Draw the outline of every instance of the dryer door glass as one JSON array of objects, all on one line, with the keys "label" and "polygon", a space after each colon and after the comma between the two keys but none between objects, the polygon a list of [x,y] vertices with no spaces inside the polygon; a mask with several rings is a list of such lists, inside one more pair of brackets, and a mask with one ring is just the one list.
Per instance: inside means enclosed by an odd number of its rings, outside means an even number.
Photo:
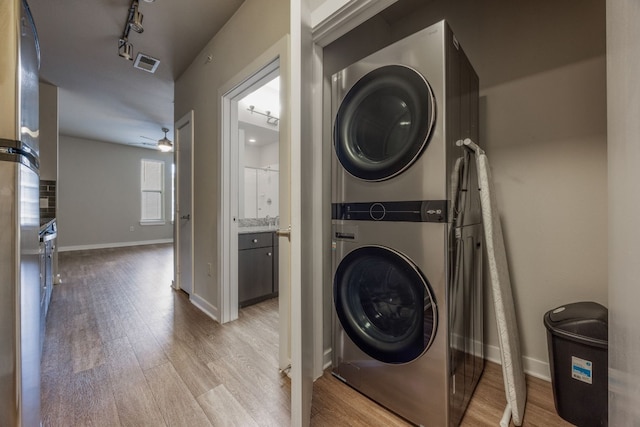
[{"label": "dryer door glass", "polygon": [[366,246],[355,250],[348,254],[338,266],[334,280],[334,302],[337,314],[344,330],[352,341],[363,351],[370,356],[383,362],[396,364],[409,362],[420,356],[430,345],[435,335],[436,321],[436,310],[430,287],[427,281],[414,264],[406,256],[387,248],[376,246]]},{"label": "dryer door glass", "polygon": [[334,130],[334,145],[337,157],[345,169],[354,176],[369,181],[379,181],[388,179],[402,172],[416,160],[427,146],[435,118],[435,103],[433,93],[427,81],[417,71],[404,66],[394,65],[379,68],[365,75],[350,89],[340,105],[335,121]]}]

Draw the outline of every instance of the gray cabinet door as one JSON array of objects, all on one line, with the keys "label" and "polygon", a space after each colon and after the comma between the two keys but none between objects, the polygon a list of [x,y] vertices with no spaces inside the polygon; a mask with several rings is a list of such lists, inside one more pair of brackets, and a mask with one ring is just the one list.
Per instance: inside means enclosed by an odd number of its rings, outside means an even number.
[{"label": "gray cabinet door", "polygon": [[272,294],[273,290],[273,248],[270,246],[256,249],[248,249],[239,251],[239,271],[238,275],[239,293],[239,303],[241,307],[245,306],[264,296]]}]

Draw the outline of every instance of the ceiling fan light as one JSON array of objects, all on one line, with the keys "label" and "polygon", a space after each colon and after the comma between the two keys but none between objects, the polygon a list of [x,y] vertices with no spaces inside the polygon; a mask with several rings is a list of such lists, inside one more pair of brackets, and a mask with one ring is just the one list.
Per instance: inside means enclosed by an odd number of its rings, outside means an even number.
[{"label": "ceiling fan light", "polygon": [[173,147],[172,141],[169,140],[166,135],[169,130],[170,129],[162,127],[162,130],[165,134],[163,138],[159,140],[158,141],[157,145],[159,150],[163,152],[167,152],[172,151]]},{"label": "ceiling fan light", "polygon": [[172,150],[173,149],[172,142],[166,138],[162,138],[164,139],[158,141],[158,149],[163,152],[168,152]]},{"label": "ceiling fan light", "polygon": [[128,60],[132,61],[133,57],[132,53],[133,47],[131,43],[125,40],[121,39],[120,38],[119,43],[118,52],[119,56]]}]

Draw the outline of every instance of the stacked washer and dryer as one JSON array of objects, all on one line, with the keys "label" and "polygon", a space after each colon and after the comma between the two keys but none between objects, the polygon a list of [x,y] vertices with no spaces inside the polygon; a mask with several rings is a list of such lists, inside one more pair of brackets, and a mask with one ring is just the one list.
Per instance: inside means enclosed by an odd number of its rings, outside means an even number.
[{"label": "stacked washer and dryer", "polygon": [[373,400],[415,424],[427,426],[458,426],[484,367],[483,341],[482,232],[480,201],[473,155],[455,142],[468,138],[478,141],[478,78],[446,21],[441,21],[349,66],[332,77],[332,111],[334,119],[334,146],[332,166],[333,374]]}]

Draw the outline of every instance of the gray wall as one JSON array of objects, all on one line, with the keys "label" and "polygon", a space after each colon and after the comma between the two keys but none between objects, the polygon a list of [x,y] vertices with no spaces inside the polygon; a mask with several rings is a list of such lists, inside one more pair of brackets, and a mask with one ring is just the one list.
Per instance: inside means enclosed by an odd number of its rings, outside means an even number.
[{"label": "gray wall", "polygon": [[[219,231],[217,227],[221,208],[218,204],[220,182],[219,159],[220,151],[219,147],[220,131],[219,125],[220,105],[218,90],[262,53],[288,33],[289,25],[289,0],[246,0],[237,12],[204,48],[185,72],[177,79],[175,87],[175,119],[180,119],[190,110],[194,109],[194,210],[193,214],[194,232],[194,289],[200,297],[213,307],[218,308],[218,247]],[[215,267],[209,275],[208,263]],[[207,62],[207,55],[212,55],[213,61]]]},{"label": "gray wall", "polygon": [[[325,48],[325,76],[330,75],[356,60],[441,19],[446,18],[479,75],[481,88],[480,143],[486,150],[492,169],[506,243],[526,370],[538,376],[548,377],[546,337],[542,319],[545,312],[564,303],[591,300],[607,305],[607,178],[605,28],[605,3],[598,0],[535,1],[505,2],[497,0],[430,1],[401,0],[384,12]],[[491,359],[498,358],[498,341],[490,293],[487,288],[486,341]],[[325,345],[330,346],[329,337],[325,330]]]},{"label": "gray wall", "polygon": [[58,168],[58,87],[45,83],[40,82],[39,87],[39,124],[40,132],[39,136],[40,152],[40,180],[57,180]]},{"label": "gray wall", "polygon": [[[61,135],[59,148],[58,197],[58,246],[60,250],[103,247],[122,246],[172,240],[173,232],[171,221],[171,166],[174,154],[98,141],[82,139]],[[165,160],[165,216],[167,220],[165,225],[140,225],[141,196],[140,191],[140,167],[141,159]]]},{"label": "gray wall", "polygon": [[640,229],[637,225],[637,220],[640,216],[640,193],[636,185],[640,180],[640,145],[637,138],[640,133],[640,84],[638,77],[640,73],[640,4],[635,0],[607,0],[607,41],[608,109],[609,127],[608,138],[609,172],[609,310],[609,426],[626,426],[637,425],[640,415],[640,335],[638,328],[640,321],[638,276],[640,278]]}]

